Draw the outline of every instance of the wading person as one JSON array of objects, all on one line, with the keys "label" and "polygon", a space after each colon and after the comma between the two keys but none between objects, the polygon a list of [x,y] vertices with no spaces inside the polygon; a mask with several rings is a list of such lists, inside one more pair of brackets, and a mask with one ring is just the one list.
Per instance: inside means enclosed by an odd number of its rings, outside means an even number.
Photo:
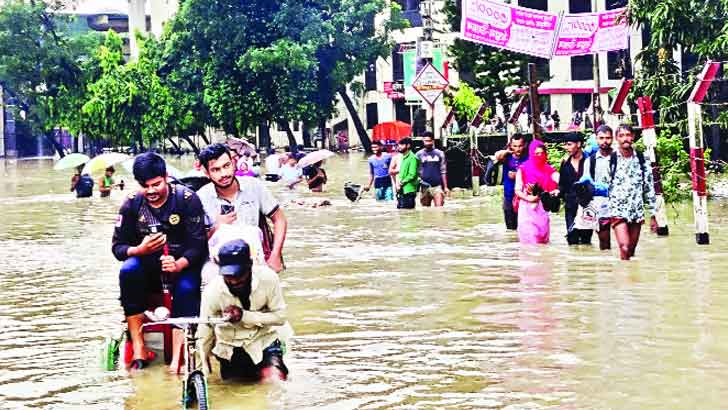
[{"label": "wading person", "polygon": [[82,174],[82,170],[84,166],[83,164],[76,167],[76,172],[71,179],[71,185],[70,190],[71,192],[76,191],[76,198],[84,198],[92,196],[93,192],[94,181],[88,173]]},{"label": "wading person", "polygon": [[220,275],[214,277],[203,292],[200,311],[201,317],[213,317],[228,316],[231,323],[216,326],[201,324],[197,330],[200,341],[201,363],[204,374],[209,374],[211,370],[209,363],[212,356],[216,357],[220,364],[220,370],[222,379],[239,378],[253,380],[273,378],[286,379],[288,370],[283,361],[285,344],[292,331],[286,320],[286,307],[278,275],[266,266],[252,264],[249,245],[243,240],[233,240],[226,243],[221,246],[216,257],[220,267]]},{"label": "wading person", "polygon": [[497,161],[503,164],[503,208],[505,224],[508,230],[517,230],[517,213],[514,209],[513,203],[516,175],[519,168],[528,158],[525,154],[525,140],[522,134],[515,134],[512,137],[507,149],[496,152],[495,157]]},{"label": "wading person", "polygon": [[[278,202],[258,178],[239,178],[234,176],[235,168],[228,148],[222,144],[213,144],[202,150],[199,155],[199,160],[206,175],[212,181],[197,191],[204,208],[208,228],[208,237],[212,237],[221,225],[230,224],[259,227],[264,232],[263,245],[268,265],[278,273],[283,269],[282,255],[287,229],[287,221],[283,211]],[[205,282],[215,274],[216,266],[207,263],[203,272]],[[266,234],[267,224],[265,218],[269,218],[273,224],[272,236]]]},{"label": "wading person", "polygon": [[541,199],[542,195],[558,195],[557,182],[560,175],[548,163],[547,153],[543,142],[536,140],[530,143],[528,159],[525,163],[521,165],[516,175],[515,194],[518,200],[514,201],[518,214],[518,230],[519,241],[524,244],[547,244],[550,240],[550,221],[548,212],[544,208]]},{"label": "wading person", "polygon": [[383,152],[382,146],[380,141],[373,141],[371,146],[373,153],[368,159],[369,171],[369,180],[368,185],[363,189],[368,192],[373,185],[375,189],[375,199],[378,201],[389,201],[394,199],[392,184],[392,178],[389,173],[389,169],[391,164],[391,156],[387,153]]},{"label": "wading person", "polygon": [[322,167],[323,161],[320,161],[308,167],[306,174],[306,180],[308,187],[311,192],[323,192],[327,181],[327,176],[325,171]]},{"label": "wading person", "polygon": [[435,148],[434,134],[428,131],[423,134],[423,140],[424,148],[417,152],[416,156],[420,165],[420,181],[421,195],[420,200],[422,205],[428,207],[434,202],[434,207],[442,207],[444,204],[444,198],[449,192],[447,181],[447,169],[445,155],[441,150]]},{"label": "wading person", "polygon": [[418,173],[419,163],[417,157],[411,152],[412,142],[412,138],[402,138],[398,144],[398,152],[402,155],[399,166],[399,171],[396,185],[396,189],[398,201],[397,209],[415,209],[416,196],[418,188]]},{"label": "wading person", "polygon": [[294,189],[296,185],[303,181],[303,177],[302,170],[296,166],[297,164],[297,160],[293,154],[289,154],[285,162],[281,167],[279,171],[280,180],[290,189]]},{"label": "wading person", "polygon": [[565,137],[564,148],[569,157],[562,161],[560,170],[559,189],[564,199],[565,218],[567,233],[567,241],[569,245],[590,244],[593,231],[590,229],[580,229],[574,224],[579,206],[577,195],[577,190],[575,184],[584,175],[586,159],[582,150],[583,136],[578,133],[572,132]]},{"label": "wading person", "polygon": [[652,215],[650,222],[652,230],[656,230],[655,209],[655,196],[651,166],[646,162],[643,155],[633,149],[634,136],[632,128],[628,125],[620,125],[616,136],[618,148],[610,157],[610,167],[611,181],[609,187],[609,210],[611,218],[611,224],[620,252],[621,260],[628,260],[633,256],[640,237],[641,227],[645,219],[645,204]]},{"label": "wading person", "polygon": [[597,230],[601,250],[605,250],[610,249],[610,219],[609,210],[608,187],[611,181],[609,168],[610,160],[613,151],[612,147],[613,139],[613,131],[609,126],[603,125],[597,129],[597,135],[596,140],[600,149],[588,159],[589,175],[592,178],[594,186],[594,196],[592,202],[592,206],[597,212],[598,227]]},{"label": "wading person", "polygon": [[99,191],[101,197],[109,197],[113,188],[116,187],[123,189],[123,181],[119,184],[115,184],[113,177],[115,170],[113,166],[109,166],[111,167],[106,168],[103,176],[99,178]]},{"label": "wading person", "polygon": [[[161,157],[153,153],[145,153],[135,159],[133,169],[134,177],[142,188],[136,193],[131,193],[119,210],[112,242],[112,250],[115,257],[123,262],[119,277],[121,300],[133,345],[132,368],[140,369],[146,365],[149,355],[145,348],[141,327],[149,295],[161,291],[162,274],[173,286],[172,317],[197,316],[199,312],[200,296],[200,269],[207,255],[207,245],[202,204],[195,193],[180,185],[168,185],[167,180],[166,164]],[[183,333],[175,328],[174,337],[174,346],[181,346]],[[176,370],[180,349],[175,347],[172,368]]]}]

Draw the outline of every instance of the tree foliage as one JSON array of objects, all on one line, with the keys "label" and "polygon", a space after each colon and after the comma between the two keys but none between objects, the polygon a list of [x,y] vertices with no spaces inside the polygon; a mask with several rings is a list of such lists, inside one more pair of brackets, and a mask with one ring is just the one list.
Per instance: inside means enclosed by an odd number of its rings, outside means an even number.
[{"label": "tree foliage", "polygon": [[103,46],[98,49],[97,57],[102,71],[98,79],[88,86],[88,99],[82,108],[84,132],[93,137],[105,139],[116,145],[130,145],[135,143],[142,147],[149,146],[152,142],[162,140],[178,127],[172,124],[185,124],[185,113],[178,110],[169,88],[163,85],[156,71],[156,66],[146,51],[145,43],[142,43],[142,51],[138,60],[125,64],[122,55],[122,43],[118,35],[110,31]]},{"label": "tree foliage", "polygon": [[[48,136],[53,128],[65,122],[73,122],[73,112],[78,106],[79,97],[84,93],[85,81],[93,70],[87,66],[88,59],[99,40],[95,34],[73,37],[63,32],[69,19],[52,13],[54,10],[42,2],[27,3],[20,0],[9,0],[0,7],[0,80],[2,84],[17,101],[17,109],[23,112],[24,121],[33,133],[45,135],[48,140],[53,142]],[[62,151],[56,143],[56,148],[62,156]]]}]

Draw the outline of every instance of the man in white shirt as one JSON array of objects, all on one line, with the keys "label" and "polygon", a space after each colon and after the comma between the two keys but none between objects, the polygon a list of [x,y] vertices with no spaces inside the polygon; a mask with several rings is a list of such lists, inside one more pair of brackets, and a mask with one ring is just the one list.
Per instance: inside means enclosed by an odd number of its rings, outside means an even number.
[{"label": "man in white shirt", "polygon": [[[229,149],[224,144],[213,144],[202,151],[199,156],[199,160],[206,175],[210,178],[211,182],[200,189],[197,193],[201,201],[206,214],[208,228],[208,238],[212,237],[221,225],[230,224],[248,225],[263,229],[263,245],[268,264],[274,271],[279,272],[283,269],[282,252],[287,230],[287,221],[282,209],[270,192],[261,181],[255,178],[238,178],[234,176],[235,168],[232,162]],[[273,229],[272,238],[266,234],[267,223],[261,216],[269,218],[273,223]],[[205,273],[211,268],[208,263],[203,270],[203,276],[210,276]]]},{"label": "man in white shirt", "polygon": [[280,179],[279,172],[281,164],[281,155],[277,153],[273,148],[268,149],[268,154],[265,160],[266,175],[265,178],[268,181],[276,182]]}]

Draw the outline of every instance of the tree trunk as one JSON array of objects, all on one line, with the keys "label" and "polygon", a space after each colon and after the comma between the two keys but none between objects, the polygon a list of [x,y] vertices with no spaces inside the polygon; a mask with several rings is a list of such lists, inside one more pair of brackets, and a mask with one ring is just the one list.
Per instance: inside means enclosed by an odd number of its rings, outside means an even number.
[{"label": "tree trunk", "polygon": [[169,141],[173,147],[177,154],[177,155],[181,155],[182,153],[181,149],[179,145],[173,141],[172,137],[167,137],[167,141]]},{"label": "tree trunk", "polygon": [[196,156],[198,156],[200,152],[199,148],[198,147],[190,137],[185,135],[180,137],[187,142],[193,150],[194,151]]},{"label": "tree trunk", "polygon": [[357,111],[354,105],[345,88],[340,88],[338,92],[345,104],[353,121],[359,137],[363,147],[367,153],[371,153],[371,142]]},{"label": "tree trunk", "polygon": [[205,143],[206,145],[210,145],[210,141],[208,137],[203,133],[201,133],[199,134],[202,139]]},{"label": "tree trunk", "polygon": [[298,144],[288,121],[283,120],[279,120],[278,123],[280,126],[284,127],[288,140],[291,152],[296,154],[298,151]]},{"label": "tree trunk", "polygon": [[266,120],[262,120],[258,126],[259,138],[259,142],[261,146],[267,149],[271,148],[271,141],[269,128]]},{"label": "tree trunk", "polygon": [[333,150],[333,146],[330,146],[330,141],[326,132],[326,120],[325,118],[321,118],[320,120],[319,118],[319,129],[320,137],[322,141],[322,148],[330,149]]},{"label": "tree trunk", "polygon": [[43,136],[46,141],[53,147],[59,155],[62,159],[65,155],[63,146],[59,143],[51,136],[46,133],[43,133]]},{"label": "tree trunk", "polygon": [[308,128],[303,124],[302,125],[302,134],[303,142],[305,147],[312,147],[312,141],[310,132]]}]

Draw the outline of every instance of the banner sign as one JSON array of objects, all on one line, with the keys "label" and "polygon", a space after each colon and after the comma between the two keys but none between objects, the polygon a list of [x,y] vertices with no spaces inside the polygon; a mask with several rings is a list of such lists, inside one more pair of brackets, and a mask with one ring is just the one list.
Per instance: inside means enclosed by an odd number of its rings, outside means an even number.
[{"label": "banner sign", "polygon": [[629,28],[624,17],[625,8],[595,13],[568,14],[563,16],[561,23],[558,37],[554,51],[554,56],[575,56],[592,54],[609,51],[628,49]]},{"label": "banner sign", "polygon": [[[404,73],[404,92],[406,100],[422,100],[420,94],[416,92],[412,85],[418,75],[426,65],[426,61],[422,59],[417,58],[417,53],[415,48],[402,52],[403,57]],[[443,73],[445,69],[445,57],[442,49],[436,48],[433,51],[433,59],[432,63],[439,72]]]},{"label": "banner sign", "polygon": [[574,56],[594,54],[602,52],[628,49],[629,27],[624,16],[625,8],[593,13],[566,14],[560,18],[558,13],[525,8],[490,0],[463,0],[462,19],[460,37],[466,40],[519,53],[550,59],[554,56]]},{"label": "banner sign", "polygon": [[544,58],[551,58],[559,17],[557,13],[524,8],[489,0],[463,0],[461,31],[461,37],[467,40],[486,45]]},{"label": "banner sign", "polygon": [[402,83],[398,82],[383,82],[383,90],[386,95],[390,99],[396,100],[405,98],[404,91],[404,87]]}]

